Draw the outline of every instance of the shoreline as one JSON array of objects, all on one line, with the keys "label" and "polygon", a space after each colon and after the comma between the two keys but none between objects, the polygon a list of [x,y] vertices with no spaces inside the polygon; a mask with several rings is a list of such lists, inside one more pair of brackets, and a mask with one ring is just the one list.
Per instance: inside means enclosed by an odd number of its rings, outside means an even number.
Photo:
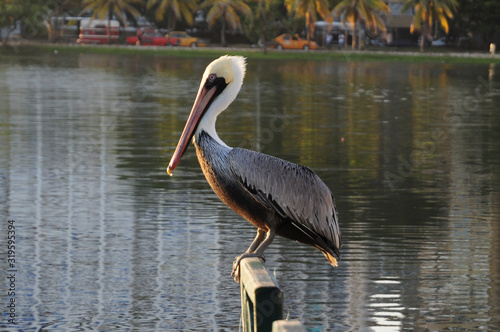
[{"label": "shoreline", "polygon": [[241,55],[251,59],[286,60],[303,60],[324,61],[328,60],[353,61],[407,62],[431,62],[454,63],[500,63],[500,54],[492,55],[486,52],[482,53],[476,52],[430,51],[422,52],[404,49],[391,49],[387,47],[378,49],[352,50],[348,49],[340,50],[331,50],[321,49],[312,51],[294,50],[279,50],[267,48],[267,55],[262,48],[242,46],[219,47],[215,46],[194,48],[169,46],[165,47],[151,46],[119,45],[94,45],[64,44],[41,42],[19,42],[0,47],[0,55],[18,55],[71,54],[94,54],[129,55],[162,56],[189,57],[209,57],[220,56],[228,53]]}]

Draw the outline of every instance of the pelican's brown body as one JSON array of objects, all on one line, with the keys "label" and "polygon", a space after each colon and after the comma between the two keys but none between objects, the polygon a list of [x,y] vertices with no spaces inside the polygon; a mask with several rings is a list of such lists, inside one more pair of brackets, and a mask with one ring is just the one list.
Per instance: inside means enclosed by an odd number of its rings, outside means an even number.
[{"label": "pelican's brown body", "polygon": [[[301,242],[315,247],[321,251],[333,265],[337,264],[334,254],[339,255],[338,248],[341,244],[340,231],[338,230],[337,215],[331,192],[317,176],[309,168],[291,163],[284,160],[249,150],[237,148],[230,148],[221,146],[207,134],[202,132],[199,138],[199,143],[195,143],[197,157],[203,172],[212,189],[223,202],[258,228],[266,232],[273,228],[277,235]],[[271,186],[282,186],[282,188],[270,188],[265,192],[250,181],[252,169],[259,169],[262,177],[271,174]],[[313,230],[313,222],[307,222],[299,216],[307,208],[302,205],[307,203],[311,210],[318,211],[325,210],[328,214],[317,213],[312,218],[315,224],[322,226],[317,230]],[[279,198],[272,193],[287,192],[287,196]],[[322,209],[321,205],[326,202],[330,202],[330,209]],[[294,174],[283,181],[272,181],[281,177],[286,178],[289,174]],[[314,192],[315,196],[310,199],[306,197]],[[312,187],[316,190],[303,190]]]},{"label": "pelican's brown body", "polygon": [[314,172],[305,166],[297,165],[284,160],[249,150],[229,147],[215,133],[215,122],[217,115],[233,101],[241,86],[245,71],[245,64],[243,58],[225,56],[213,62],[207,67],[194,105],[178,145],[167,170],[171,174],[192,138],[196,149],[196,153],[205,177],[214,191],[223,202],[258,228],[257,236],[245,253],[237,258],[233,272],[237,279],[239,262],[242,258],[252,256],[262,257],[264,251],[272,241],[275,234],[313,246],[322,252],[333,266],[338,265],[335,256],[341,257],[338,249],[343,245],[333,196],[328,188]]}]

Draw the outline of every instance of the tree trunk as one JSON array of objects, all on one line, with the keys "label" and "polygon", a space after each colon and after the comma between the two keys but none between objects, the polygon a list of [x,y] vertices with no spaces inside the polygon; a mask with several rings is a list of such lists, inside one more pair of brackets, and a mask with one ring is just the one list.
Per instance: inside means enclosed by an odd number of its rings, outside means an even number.
[{"label": "tree trunk", "polygon": [[261,42],[262,40],[264,50],[264,54],[267,54],[267,44],[265,36],[265,33],[261,33]]},{"label": "tree trunk", "polygon": [[107,32],[107,44],[110,44],[111,42],[111,37],[110,24],[110,20],[108,17]]},{"label": "tree trunk", "polygon": [[222,19],[221,36],[221,43],[224,48],[226,46],[225,31],[226,22],[225,19],[225,11],[223,15],[222,14]]},{"label": "tree trunk", "polygon": [[427,8],[427,14],[424,14],[422,28],[422,35],[420,43],[420,52],[422,52],[424,51],[425,39],[429,36],[430,36],[432,26],[433,25],[429,24],[429,12],[430,8]]},{"label": "tree trunk", "polygon": [[422,34],[420,42],[420,52],[422,52],[424,51],[425,39],[427,38],[428,32],[427,23],[426,25],[425,21],[422,27]]},{"label": "tree trunk", "polygon": [[362,43],[363,45],[362,40],[363,40],[362,37],[362,31],[361,28],[359,32],[358,45],[358,50],[361,50],[362,46],[363,46]]},{"label": "tree trunk", "polygon": [[356,23],[353,24],[352,39],[352,50],[356,50]]},{"label": "tree trunk", "polygon": [[306,33],[307,45],[311,44],[310,43],[311,31],[311,16],[308,10],[306,13]]},{"label": "tree trunk", "polygon": [[260,35],[260,39],[263,45],[263,48],[264,54],[267,54],[267,46],[266,35],[268,23],[267,25],[267,19],[266,15],[267,11],[263,8],[265,5],[265,0],[259,0],[258,5],[258,15],[255,17],[260,17],[261,19],[259,20],[262,25],[261,24]]},{"label": "tree trunk", "polygon": [[45,20],[45,24],[47,29],[48,36],[48,40],[49,42],[53,42],[54,40],[54,30],[50,22],[50,16],[49,18]]},{"label": "tree trunk", "polygon": [[111,44],[111,27],[110,27],[112,16],[112,6],[111,3],[108,9],[108,19],[107,30],[107,34],[108,44]]},{"label": "tree trunk", "polygon": [[167,26],[168,24],[168,26],[171,30],[175,30],[176,24],[176,18],[175,13],[171,10],[169,10],[169,14],[168,16],[169,18]]}]

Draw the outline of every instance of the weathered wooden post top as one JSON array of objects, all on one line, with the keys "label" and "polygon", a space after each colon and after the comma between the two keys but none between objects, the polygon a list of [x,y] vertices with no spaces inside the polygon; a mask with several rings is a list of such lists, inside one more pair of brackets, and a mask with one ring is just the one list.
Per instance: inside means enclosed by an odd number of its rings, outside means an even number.
[{"label": "weathered wooden post top", "polygon": [[240,263],[240,279],[241,295],[242,317],[243,331],[247,332],[294,331],[305,331],[299,321],[283,321],[283,295],[274,278],[259,258],[244,258]]}]

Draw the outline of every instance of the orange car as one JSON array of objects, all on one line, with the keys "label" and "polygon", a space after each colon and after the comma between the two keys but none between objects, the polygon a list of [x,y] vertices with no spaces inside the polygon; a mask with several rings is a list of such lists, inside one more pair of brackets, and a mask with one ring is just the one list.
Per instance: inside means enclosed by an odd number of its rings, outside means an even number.
[{"label": "orange car", "polygon": [[169,44],[176,46],[188,46],[193,47],[202,46],[206,46],[206,43],[202,42],[202,41],[195,37],[192,37],[185,32],[177,31],[170,31],[166,36],[169,40]]},{"label": "orange car", "polygon": [[302,39],[296,34],[293,36],[289,34],[283,34],[273,39],[276,44],[276,48],[281,49],[300,49],[309,50],[309,49],[313,50],[318,48],[316,42],[312,41],[307,42],[307,40]]}]

